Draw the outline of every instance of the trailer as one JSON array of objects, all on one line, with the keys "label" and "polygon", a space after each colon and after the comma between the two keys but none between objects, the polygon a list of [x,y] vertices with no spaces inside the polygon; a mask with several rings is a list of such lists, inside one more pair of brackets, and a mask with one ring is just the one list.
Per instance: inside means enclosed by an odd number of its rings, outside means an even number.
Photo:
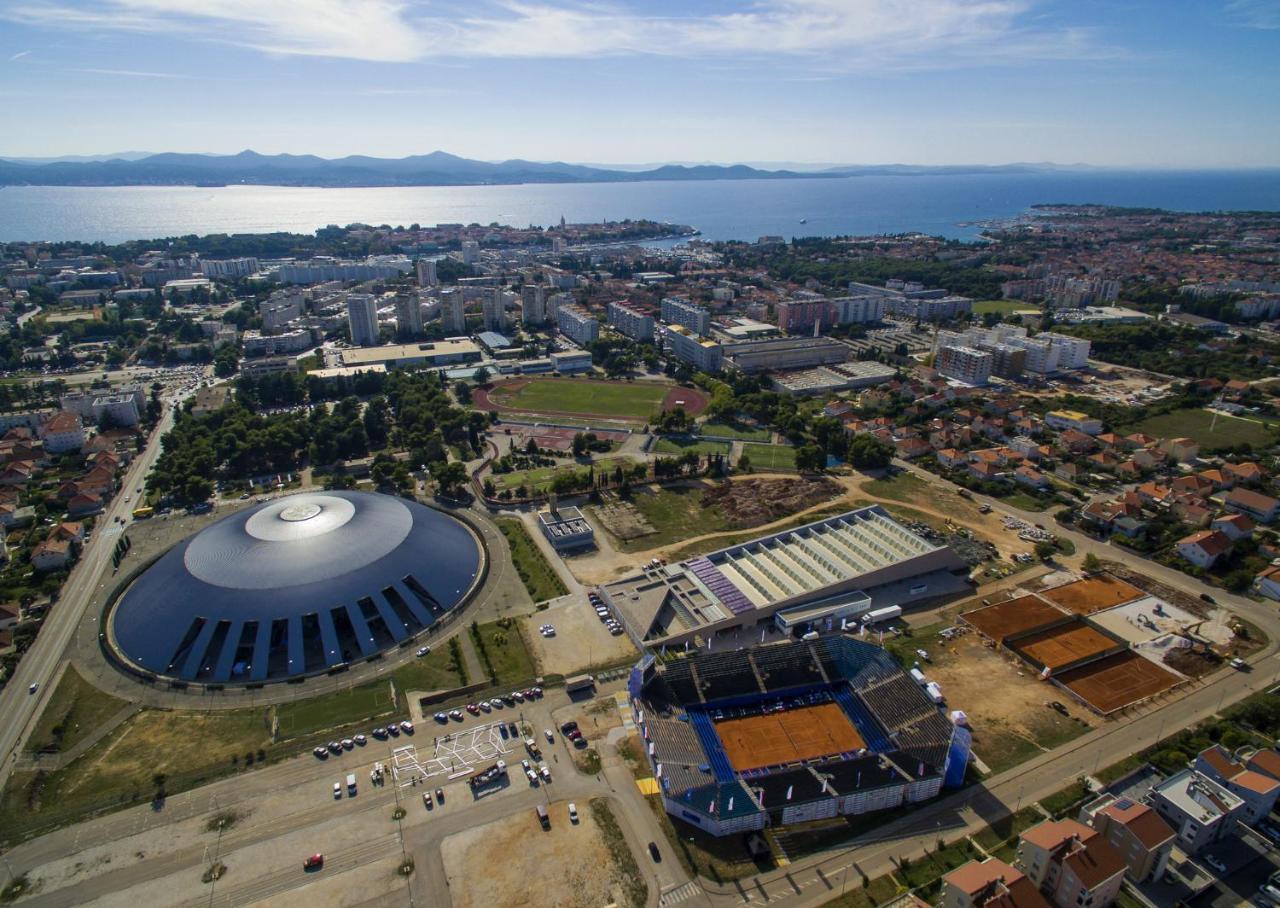
[{"label": "trailer", "polygon": [[864,616],[863,621],[866,624],[871,625],[901,617],[903,611],[900,605],[895,605],[873,610],[869,612]]},{"label": "trailer", "polygon": [[566,679],[565,686],[566,693],[571,694],[581,691],[594,688],[595,684],[595,680],[593,676],[589,674],[574,676]]}]

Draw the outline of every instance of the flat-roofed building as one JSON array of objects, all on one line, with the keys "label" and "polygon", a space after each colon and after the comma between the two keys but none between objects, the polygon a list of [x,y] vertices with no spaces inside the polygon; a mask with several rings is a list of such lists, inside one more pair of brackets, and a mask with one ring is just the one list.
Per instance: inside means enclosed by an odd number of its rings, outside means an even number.
[{"label": "flat-roofed building", "polygon": [[624,300],[608,303],[607,314],[609,324],[621,334],[638,342],[651,343],[654,338],[655,321],[651,315]]},{"label": "flat-roofed building", "polygon": [[668,354],[703,371],[715,373],[721,369],[723,362],[722,346],[714,341],[701,338],[691,329],[683,325],[668,325],[663,327],[662,335],[664,346]]},{"label": "flat-roofed building", "polygon": [[379,331],[377,313],[377,301],[372,294],[350,294],[347,298],[347,314],[349,331],[352,345],[359,347],[376,345],[379,339]]},{"label": "flat-roofed building", "polygon": [[852,353],[850,346],[833,339],[822,337],[788,337],[729,344],[723,345],[724,358],[735,368],[748,373],[768,370],[773,371],[808,368],[846,362]]},{"label": "flat-roofed building", "polygon": [[546,510],[538,512],[539,525],[544,535],[556,550],[565,550],[585,547],[594,545],[594,530],[580,510],[575,507],[557,507],[553,506]]},{"label": "flat-roofed building", "polygon": [[685,299],[677,297],[666,297],[662,299],[660,312],[663,322],[669,325],[683,325],[699,335],[706,337],[710,332],[710,314],[708,310]]},{"label": "flat-roofed building", "polygon": [[941,375],[969,385],[978,386],[985,385],[989,380],[992,373],[993,355],[989,352],[966,346],[956,345],[943,345],[938,351],[934,366]]},{"label": "flat-roofed building", "polygon": [[559,332],[572,340],[580,346],[585,346],[595,341],[599,334],[599,322],[584,310],[575,305],[562,305],[557,308],[556,319]]},{"label": "flat-roofed building", "polygon": [[476,343],[466,338],[453,338],[427,343],[346,348],[341,351],[343,365],[355,367],[374,364],[381,364],[389,368],[419,366],[438,367],[462,363],[467,364],[479,362],[482,358],[482,351]]},{"label": "flat-roofed building", "polygon": [[440,295],[441,315],[441,327],[446,335],[463,335],[466,331],[465,306],[465,299],[462,291],[456,288],[442,291]]},{"label": "flat-roofed building", "polygon": [[834,323],[832,307],[826,299],[793,299],[778,302],[775,307],[777,316],[778,326],[782,331],[793,334],[811,333],[816,325],[819,329],[827,327]]}]

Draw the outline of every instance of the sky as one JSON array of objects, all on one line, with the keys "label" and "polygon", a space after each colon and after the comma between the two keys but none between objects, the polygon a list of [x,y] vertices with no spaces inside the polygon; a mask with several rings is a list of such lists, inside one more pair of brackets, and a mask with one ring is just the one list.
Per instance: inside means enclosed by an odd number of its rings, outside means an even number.
[{"label": "sky", "polygon": [[1133,167],[1280,167],[1280,0],[572,0],[0,0],[0,105],[6,112],[0,156],[56,156],[133,150],[399,156],[439,150],[490,161],[512,158],[619,164],[675,161],[984,164],[1035,161]]}]

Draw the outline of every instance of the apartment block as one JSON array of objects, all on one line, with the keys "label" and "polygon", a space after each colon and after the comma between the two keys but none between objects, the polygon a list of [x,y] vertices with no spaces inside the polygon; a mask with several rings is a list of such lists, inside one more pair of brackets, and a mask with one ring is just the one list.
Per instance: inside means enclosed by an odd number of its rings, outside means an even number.
[{"label": "apartment block", "polygon": [[559,332],[572,340],[580,346],[585,346],[598,338],[599,330],[599,322],[579,307],[575,305],[558,306],[556,318]]},{"label": "apartment block", "polygon": [[704,308],[696,305],[685,299],[674,297],[667,297],[662,299],[660,312],[662,321],[670,325],[681,325],[704,337],[710,333],[710,313]]},{"label": "apartment block", "polygon": [[721,345],[709,340],[702,339],[691,329],[683,325],[670,325],[664,327],[662,334],[665,347],[668,353],[678,359],[706,372],[718,372],[723,365],[723,354]]},{"label": "apartment block", "polygon": [[625,336],[638,342],[647,343],[652,342],[654,338],[655,322],[652,316],[640,310],[625,300],[608,303],[607,316],[610,326]]},{"label": "apartment block", "polygon": [[987,383],[992,373],[993,355],[989,352],[972,347],[956,345],[947,345],[939,348],[934,365],[938,372],[944,376],[970,385],[979,386]]}]

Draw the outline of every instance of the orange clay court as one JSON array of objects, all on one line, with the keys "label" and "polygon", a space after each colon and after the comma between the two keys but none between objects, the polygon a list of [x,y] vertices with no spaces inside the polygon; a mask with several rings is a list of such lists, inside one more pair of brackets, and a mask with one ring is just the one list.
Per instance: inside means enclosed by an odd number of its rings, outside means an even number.
[{"label": "orange clay court", "polygon": [[1035,595],[1025,595],[1020,597],[965,613],[962,618],[984,635],[1000,643],[1008,636],[1028,631],[1065,618],[1064,613]]},{"label": "orange clay court", "polygon": [[1178,676],[1147,659],[1130,651],[1124,651],[1058,675],[1056,680],[1104,715],[1172,688],[1181,680]]},{"label": "orange clay court", "polygon": [[1146,595],[1143,591],[1109,574],[1101,574],[1041,592],[1043,597],[1067,610],[1077,614],[1084,615],[1111,608],[1140,598]]},{"label": "orange clay court", "polygon": [[1030,660],[1054,670],[1073,664],[1082,659],[1111,651],[1120,645],[1114,640],[1078,619],[1078,623],[1063,626],[1032,634],[1009,644],[1012,649]]},{"label": "orange clay court", "polygon": [[735,770],[741,771],[819,758],[833,754],[858,750],[866,747],[866,743],[838,704],[829,703],[771,714],[716,722],[715,729],[723,744],[727,757]]}]

